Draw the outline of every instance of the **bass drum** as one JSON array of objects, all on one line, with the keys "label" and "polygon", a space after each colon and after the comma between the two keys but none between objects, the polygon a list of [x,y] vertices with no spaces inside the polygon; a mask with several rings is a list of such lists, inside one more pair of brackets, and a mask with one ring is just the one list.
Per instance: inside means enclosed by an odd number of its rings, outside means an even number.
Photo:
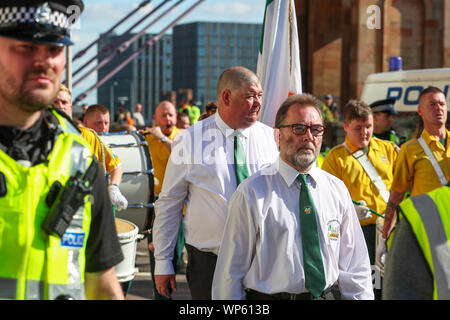
[{"label": "bass drum", "polygon": [[149,228],[151,220],[152,209],[154,205],[154,172],[147,141],[140,133],[134,131],[132,132],[108,133],[99,134],[100,139],[111,148],[113,153],[120,158],[123,168],[123,174],[120,186],[120,190],[129,203],[127,209],[120,211],[116,211],[116,218],[120,218],[134,223],[138,228],[140,234]]}]

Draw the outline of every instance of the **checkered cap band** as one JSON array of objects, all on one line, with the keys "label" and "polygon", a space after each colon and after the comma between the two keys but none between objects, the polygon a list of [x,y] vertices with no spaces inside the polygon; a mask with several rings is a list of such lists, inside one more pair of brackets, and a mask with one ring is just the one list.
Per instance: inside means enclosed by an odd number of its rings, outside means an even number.
[{"label": "checkered cap band", "polygon": [[[0,28],[5,26],[9,26],[20,23],[39,23],[36,20],[36,14],[37,8],[31,7],[16,7],[6,7],[0,8]],[[64,13],[59,11],[55,11],[51,10],[49,17],[45,22],[45,23],[55,27],[60,28],[66,29],[69,27],[69,23],[68,16]]]}]

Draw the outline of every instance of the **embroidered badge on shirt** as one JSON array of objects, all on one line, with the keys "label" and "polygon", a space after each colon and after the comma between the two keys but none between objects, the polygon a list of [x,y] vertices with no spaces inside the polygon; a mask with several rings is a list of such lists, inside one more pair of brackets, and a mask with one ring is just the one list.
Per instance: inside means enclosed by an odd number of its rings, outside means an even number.
[{"label": "embroidered badge on shirt", "polygon": [[328,228],[327,233],[328,238],[335,241],[339,239],[340,224],[339,221],[335,220],[332,220],[327,223]]}]

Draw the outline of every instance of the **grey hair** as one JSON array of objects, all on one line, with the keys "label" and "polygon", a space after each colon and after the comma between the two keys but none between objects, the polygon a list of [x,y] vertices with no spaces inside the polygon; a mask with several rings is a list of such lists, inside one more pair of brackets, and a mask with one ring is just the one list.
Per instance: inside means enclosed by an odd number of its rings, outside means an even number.
[{"label": "grey hair", "polygon": [[311,106],[315,108],[318,112],[323,123],[322,109],[319,100],[311,94],[307,93],[300,94],[294,95],[286,99],[280,107],[276,115],[275,122],[275,127],[278,128],[284,121],[289,110],[292,105],[299,105],[302,107]]},{"label": "grey hair", "polygon": [[254,72],[244,67],[240,66],[233,66],[226,69],[220,76],[218,80],[217,87],[217,101],[220,101],[220,97],[223,91],[228,89],[229,90],[233,90],[237,89],[241,87],[243,83],[251,83],[260,84],[260,80]]}]

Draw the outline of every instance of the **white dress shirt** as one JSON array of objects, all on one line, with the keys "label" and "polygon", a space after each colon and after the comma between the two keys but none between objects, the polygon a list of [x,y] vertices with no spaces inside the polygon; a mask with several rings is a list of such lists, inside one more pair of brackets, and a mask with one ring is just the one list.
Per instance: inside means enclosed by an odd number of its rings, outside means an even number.
[{"label": "white dress shirt", "polygon": [[[299,207],[300,182],[296,180],[299,172],[279,158],[274,164],[258,172],[241,183],[230,201],[227,219],[219,252],[212,288],[212,299],[244,299],[246,288],[269,294],[285,292],[290,293],[306,293],[300,228]],[[308,185],[317,211],[319,236],[327,289],[337,281],[343,299],[373,299],[371,268],[367,249],[362,231],[348,191],[343,181],[314,166],[308,173]]]},{"label": "white dress shirt", "polygon": [[134,125],[140,126],[144,126],[145,125],[145,121],[143,115],[139,112],[134,112],[133,115]]},{"label": "white dress shirt", "polygon": [[201,251],[218,253],[227,214],[227,208],[229,200],[236,189],[236,180],[234,164],[234,137],[238,132],[245,151],[248,169],[250,176],[264,166],[274,162],[278,156],[278,149],[274,137],[273,129],[259,122],[244,130],[232,130],[221,118],[218,112],[215,115],[197,123],[185,130],[176,137],[172,146],[172,151],[167,165],[161,193],[155,205],[156,216],[153,228],[154,232],[153,239],[155,250],[155,274],[174,274],[172,260],[177,234],[185,200],[187,200],[186,211],[184,219],[185,242]]}]

